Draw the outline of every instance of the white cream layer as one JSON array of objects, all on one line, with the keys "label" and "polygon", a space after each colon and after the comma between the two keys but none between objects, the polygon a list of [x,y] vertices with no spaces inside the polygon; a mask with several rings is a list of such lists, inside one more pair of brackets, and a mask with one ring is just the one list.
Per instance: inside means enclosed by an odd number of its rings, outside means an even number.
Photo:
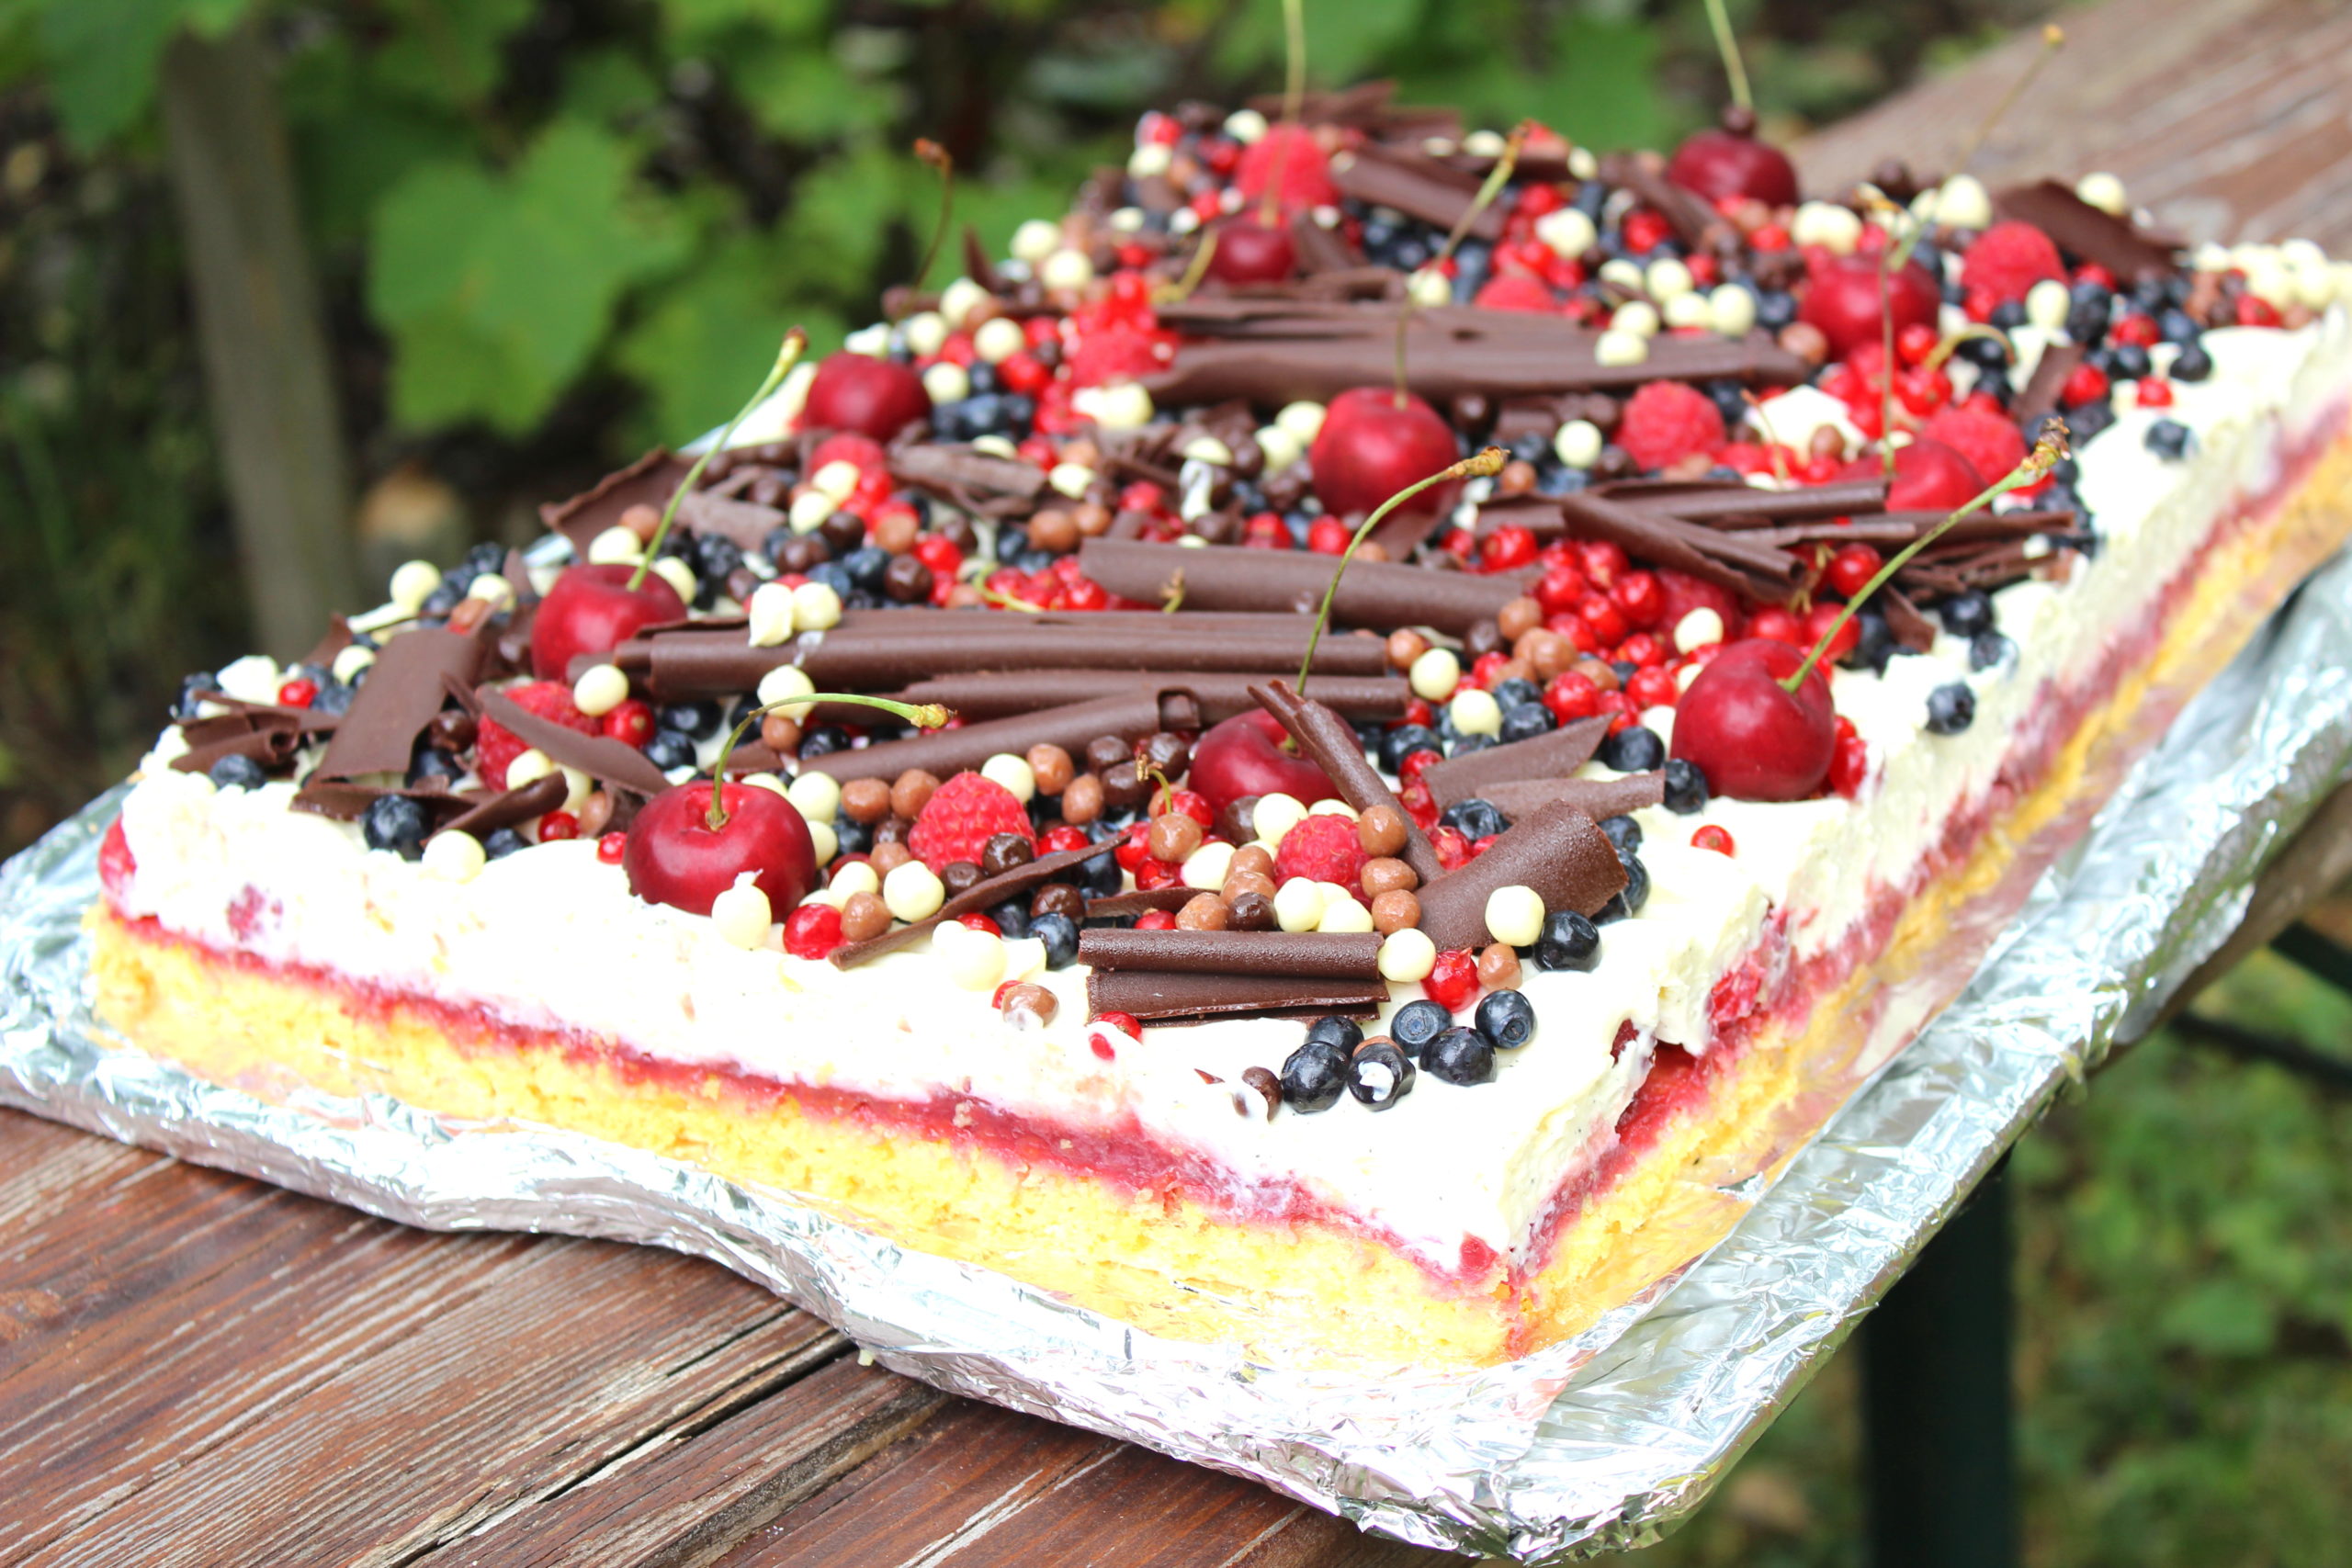
[{"label": "white cream layer", "polygon": [[[1795,957],[1828,951],[1862,916],[1872,888],[1905,886],[1954,815],[1981,802],[2038,692],[2094,671],[2112,640],[2137,630],[2156,594],[2239,498],[2270,489],[2283,452],[2342,414],[2352,363],[2343,312],[2294,333],[2252,330],[2210,333],[2212,379],[2177,387],[2175,416],[2198,433],[2188,458],[2166,463],[2142,445],[2150,414],[2129,412],[2082,454],[2079,489],[2105,540],[2063,583],[2024,582],[1996,595],[2001,627],[2020,650],[2010,667],[1973,676],[1958,638],[1874,675],[1838,672],[1836,702],[1870,743],[1874,773],[1860,798],[1773,805],[1716,800],[1699,817],[1641,813],[1654,895],[1639,918],[1605,927],[1601,963],[1593,974],[1527,972],[1524,987],[1542,1021],[1531,1045],[1504,1055],[1494,1084],[1464,1089],[1429,1078],[1383,1114],[1344,1099],[1327,1113],[1266,1117],[1238,1079],[1250,1066],[1277,1067],[1301,1038],[1296,1022],[1249,1021],[1151,1032],[1102,1061],[1086,1023],[1082,969],[1046,975],[1061,1012],[1044,1031],[1013,1032],[978,993],[955,989],[935,955],[919,946],[850,971],[725,943],[704,919],[638,901],[587,842],[545,844],[493,863],[466,885],[435,881],[391,854],[366,852],[355,828],[288,810],[289,784],[232,793],[165,766],[171,734],[125,805],[124,829],[138,864],[125,908],[198,941],[486,1009],[509,1023],[609,1036],[651,1056],[890,1099],[966,1098],[1069,1126],[1139,1129],[1160,1143],[1209,1156],[1239,1201],[1301,1190],[1354,1214],[1438,1269],[1454,1268],[1469,1237],[1508,1255],[1522,1246],[1564,1179],[1598,1153],[1646,1070],[1651,1038],[1706,1048],[1709,991],[1757,942],[1775,908],[1788,912]],[[1924,731],[1928,691],[1967,678],[1979,699],[1973,728],[1949,738]],[[1689,846],[1702,821],[1734,834],[1736,858]],[[1613,1061],[1610,1045],[1628,1020],[1643,1038]],[[242,934],[231,922],[241,898],[254,916]]]}]

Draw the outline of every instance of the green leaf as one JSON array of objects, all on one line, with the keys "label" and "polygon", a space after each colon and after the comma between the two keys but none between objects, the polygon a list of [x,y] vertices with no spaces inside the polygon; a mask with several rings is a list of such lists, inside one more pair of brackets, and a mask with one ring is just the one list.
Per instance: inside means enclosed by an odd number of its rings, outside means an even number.
[{"label": "green leaf", "polygon": [[[1346,83],[1363,74],[1391,48],[1410,35],[1421,19],[1424,0],[1304,0],[1303,10],[1310,86],[1324,86]],[[1274,3],[1238,6],[1219,39],[1216,61],[1224,71],[1245,73],[1270,64],[1279,69],[1284,54],[1282,8]]]},{"label": "green leaf", "polygon": [[806,36],[817,33],[831,17],[830,0],[662,0],[659,7],[665,32],[688,48],[706,45],[730,29],[756,27],[765,32]]},{"label": "green leaf", "polygon": [[40,34],[54,102],[68,138],[82,150],[96,148],[142,119],[153,100],[164,51],[184,23],[194,21],[208,34],[217,34],[241,17],[247,0],[42,0]]},{"label": "green leaf", "polygon": [[384,7],[396,26],[390,39],[369,62],[370,71],[386,90],[435,104],[469,107],[482,102],[497,84],[502,69],[501,49],[509,36],[531,17],[534,0],[385,0]]},{"label": "green leaf", "polygon": [[[869,141],[820,163],[802,178],[779,230],[791,265],[806,288],[820,295],[845,297],[867,288],[891,222],[906,213],[915,161]],[[926,173],[920,199],[927,206],[936,190]]]},{"label": "green leaf", "polygon": [[1656,33],[1637,19],[1612,20],[1570,13],[1563,16],[1551,39],[1552,67],[1532,84],[1538,90],[1529,111],[1576,141],[1605,148],[1657,145],[1668,138],[1673,121],[1656,85],[1658,45]]},{"label": "green leaf", "polygon": [[772,363],[785,330],[795,323],[808,331],[811,360],[837,345],[843,331],[838,315],[823,306],[788,303],[784,287],[789,276],[765,246],[748,235],[723,243],[702,265],[665,281],[650,308],[620,341],[614,359],[649,394],[643,445],[682,442],[720,423],[736,409]]},{"label": "green leaf", "polygon": [[840,67],[828,54],[807,44],[766,40],[763,46],[747,49],[735,59],[730,73],[737,95],[760,128],[790,142],[815,143],[871,133],[886,127],[901,112],[902,92],[893,85],[865,80]]}]

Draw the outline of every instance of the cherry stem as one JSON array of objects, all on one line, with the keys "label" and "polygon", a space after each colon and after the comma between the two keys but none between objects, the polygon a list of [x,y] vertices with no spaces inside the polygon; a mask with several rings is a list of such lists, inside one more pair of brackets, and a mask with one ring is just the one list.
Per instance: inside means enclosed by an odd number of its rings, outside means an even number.
[{"label": "cherry stem", "polygon": [[1384,519],[1401,503],[1441,483],[1470,477],[1490,477],[1500,472],[1510,457],[1502,447],[1489,446],[1470,457],[1464,458],[1403,489],[1376,507],[1356,529],[1341,557],[1322,599],[1295,688],[1303,698],[1321,637],[1329,621],[1340,580],[1358,550]]},{"label": "cherry stem", "polygon": [[1725,71],[1733,103],[1741,109],[1752,112],[1753,107],[1748,80],[1724,0],[1705,0],[1705,7],[1711,29]]},{"label": "cherry stem", "polygon": [[778,389],[806,349],[807,336],[803,329],[796,325],[786,333],[774,367],[749,400],[732,416],[714,441],[699,455],[671,495],[655,532],[646,544],[637,568],[627,581],[626,589],[633,592],[640,586],[657,557],[685,495],[689,493],[715,455],[728,448],[738,427]]},{"label": "cherry stem", "polygon": [[1442,276],[1441,270],[1480,216],[1497,200],[1511,176],[1534,121],[1523,119],[1513,129],[1495,164],[1471,202],[1453,225],[1438,253],[1406,280],[1406,295],[1399,310],[1395,337],[1395,403],[1398,409],[1406,408],[1409,395],[1407,378],[1407,332],[1418,306],[1412,278],[1425,273]]},{"label": "cherry stem", "polygon": [[1796,671],[1780,682],[1784,690],[1794,695],[1824,658],[1826,651],[1866,601],[1924,548],[1965,518],[1989,505],[1996,498],[2038,480],[2069,453],[2065,426],[2055,418],[2045,421],[2034,448],[2009,472],[1887,559],[1863,587],[1849,598],[1838,615],[1818,639]]},{"label": "cherry stem", "polygon": [[1163,286],[1154,298],[1154,304],[1161,306],[1180,302],[1189,298],[1205,276],[1218,243],[1218,233],[1214,229],[1204,231],[1201,242],[1196,247],[1182,276],[1174,284]]},{"label": "cherry stem", "polygon": [[[1303,0],[1283,0],[1285,62],[1285,83],[1280,123],[1284,128],[1296,128],[1302,115],[1306,84],[1306,43]],[[1269,180],[1261,202],[1260,222],[1269,228],[1274,227],[1280,217],[1280,195],[1285,166],[1295,138],[1287,135],[1280,140],[1269,166]]]},{"label": "cherry stem", "polygon": [[954,161],[944,146],[926,138],[918,138],[913,144],[912,152],[921,161],[937,170],[941,180],[940,206],[930,238],[920,265],[912,276],[915,288],[922,287],[944,246],[952,220],[954,193]]},{"label": "cherry stem", "polygon": [[[1953,167],[1953,176],[1964,173],[1997,125],[2065,42],[2064,29],[2054,24],[2046,24],[2041,34],[2041,46],[2023,72],[1974,130]],[[1890,271],[1897,270],[1909,260],[1912,253],[1928,230],[1936,224],[1943,196],[1951,180],[1939,182],[1926,211],[1915,221],[1896,250]]]},{"label": "cherry stem", "polygon": [[820,702],[868,706],[886,711],[920,728],[939,728],[955,717],[951,711],[940,704],[912,705],[893,700],[853,694],[813,693],[755,707],[746,713],[726,738],[714,767],[710,805],[706,815],[706,825],[716,832],[729,819],[722,802],[727,765],[732,752],[752,726],[769,715],[788,708],[803,708]]}]

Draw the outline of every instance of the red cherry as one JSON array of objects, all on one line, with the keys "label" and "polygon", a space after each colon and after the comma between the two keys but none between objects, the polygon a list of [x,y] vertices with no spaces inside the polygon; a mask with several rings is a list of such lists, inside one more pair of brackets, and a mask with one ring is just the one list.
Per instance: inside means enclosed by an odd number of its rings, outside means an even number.
[{"label": "red cherry", "polygon": [[[1333,398],[1308,456],[1316,492],[1328,511],[1340,515],[1366,514],[1396,493],[1454,463],[1460,455],[1455,436],[1444,419],[1422,399],[1408,394],[1401,408],[1389,388],[1357,388]],[[1459,485],[1450,482],[1422,492],[1390,515],[1434,519],[1451,508]]]},{"label": "red cherry", "polygon": [[1250,145],[1240,156],[1234,183],[1247,205],[1259,203],[1279,169],[1278,205],[1284,212],[1324,206],[1338,207],[1342,197],[1329,177],[1328,159],[1311,131],[1305,127],[1276,125]]},{"label": "red cherry", "polygon": [[649,570],[634,590],[627,585],[636,568],[627,564],[577,564],[563,570],[540,604],[531,625],[531,660],[534,675],[542,680],[568,680],[569,664],[581,654],[606,654],[645,626],[685,619],[687,608],[676,591],[662,575]]},{"label": "red cherry", "polygon": [[814,848],[805,820],[788,801],[763,787],[728,783],[720,798],[728,818],[715,830],[707,821],[714,784],[698,780],[662,792],[645,806],[628,830],[622,862],[632,891],[639,897],[697,914],[708,914],[718,895],[733,886],[739,874],[750,871],[775,910],[787,911],[798,905],[816,880]]},{"label": "red cherry", "polygon": [[1816,668],[1793,694],[1779,684],[1803,664],[1804,652],[1783,642],[1753,638],[1727,646],[1707,663],[1680,698],[1670,753],[1699,767],[1714,795],[1754,800],[1795,800],[1815,794],[1829,771],[1835,743],[1835,716],[1827,683]]},{"label": "red cherry", "polygon": [[1303,757],[1281,749],[1287,733],[1272,715],[1253,709],[1224,721],[1204,731],[1193,748],[1188,782],[1191,789],[1202,795],[1217,813],[1240,797],[1283,792],[1306,804],[1336,797],[1338,793],[1318,767]]},{"label": "red cherry", "polygon": [[930,414],[932,405],[919,375],[911,367],[879,357],[842,350],[823,358],[808,389],[800,419],[803,428],[861,433],[877,442],[887,442],[909,424]]},{"label": "red cherry", "polygon": [[[1863,344],[1880,343],[1883,318],[1879,303],[1879,267],[1874,258],[1858,254],[1830,259],[1812,274],[1799,313],[1800,319],[1822,332],[1838,355],[1848,355]],[[1934,280],[1922,265],[1913,260],[1886,279],[1889,308],[1898,336],[1908,325],[1934,325],[1941,299]]]},{"label": "red cherry", "polygon": [[1219,223],[1213,231],[1216,245],[1206,267],[1210,275],[1230,285],[1276,284],[1288,280],[1296,269],[1296,247],[1287,226],[1265,224],[1253,215],[1241,215]]},{"label": "red cherry", "polygon": [[1697,131],[1684,141],[1667,166],[1669,180],[1714,202],[1726,197],[1749,197],[1772,207],[1792,206],[1798,198],[1798,183],[1793,165],[1784,153],[1750,135],[1740,135],[1725,129],[1713,128]]},{"label": "red cherry", "polygon": [[[1921,436],[1896,450],[1894,477],[1886,503],[1889,510],[1950,513],[1966,504],[1984,489],[1984,481],[1964,455],[1942,442]],[[1884,475],[1884,460],[1871,455],[1848,465],[1840,477],[1847,479],[1874,479]]]}]

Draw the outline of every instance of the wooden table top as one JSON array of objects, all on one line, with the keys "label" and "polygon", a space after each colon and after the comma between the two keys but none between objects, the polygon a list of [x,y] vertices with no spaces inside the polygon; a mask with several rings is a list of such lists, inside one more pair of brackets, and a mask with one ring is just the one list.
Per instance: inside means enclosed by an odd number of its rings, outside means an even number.
[{"label": "wooden table top", "polygon": [[[858,1361],[854,1347],[817,1320],[713,1265],[643,1247],[507,1235],[435,1235],[0,1111],[0,1562],[44,1568],[242,1564],[482,1565],[836,1565],[1374,1568],[1462,1561],[1382,1540],[1258,1486],[1096,1436],[947,1396]],[[2352,8],[2290,0],[2113,0],[2064,14],[2072,47],[1993,139],[1975,167],[1986,179],[2104,167],[2192,239],[2305,235],[2352,251]],[[1860,176],[1891,147],[1926,169],[1965,137],[2032,47],[2019,42],[1816,137],[1797,150],[1812,189]],[[2321,891],[2288,872],[2256,908],[2270,930]],[[2352,842],[2350,808],[2324,813],[2312,831]]]}]

